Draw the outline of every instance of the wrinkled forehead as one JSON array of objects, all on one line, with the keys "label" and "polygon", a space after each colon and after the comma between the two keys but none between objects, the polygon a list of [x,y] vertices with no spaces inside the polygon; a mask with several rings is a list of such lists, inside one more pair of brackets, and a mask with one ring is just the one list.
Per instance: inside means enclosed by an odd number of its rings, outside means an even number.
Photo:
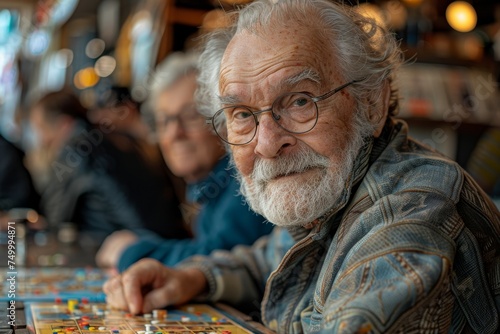
[{"label": "wrinkled forehead", "polygon": [[240,82],[250,78],[256,79],[265,79],[282,68],[292,71],[295,66],[298,72],[306,68],[310,69],[319,74],[322,80],[327,81],[332,74],[337,76],[333,50],[329,42],[323,37],[324,35],[319,27],[312,25],[306,26],[290,23],[256,30],[252,31],[244,30],[237,33],[229,43],[221,62],[219,87],[222,91],[229,82]]}]

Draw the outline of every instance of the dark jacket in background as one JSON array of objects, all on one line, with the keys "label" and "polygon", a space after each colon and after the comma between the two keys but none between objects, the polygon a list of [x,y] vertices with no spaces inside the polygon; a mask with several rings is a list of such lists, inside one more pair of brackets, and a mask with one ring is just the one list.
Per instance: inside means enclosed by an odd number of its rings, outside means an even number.
[{"label": "dark jacket in background", "polygon": [[170,173],[157,146],[140,140],[129,135],[115,132],[107,134],[82,122],[76,128],[72,136],[63,147],[57,159],[51,165],[51,180],[42,195],[41,205],[45,216],[53,228],[64,222],[71,222],[76,224],[81,232],[91,237],[98,244],[108,235],[117,230],[128,229],[140,235],[150,235],[180,239],[191,236],[185,228],[179,206],[179,200],[174,189]]},{"label": "dark jacket in background", "polygon": [[33,185],[32,179],[23,162],[24,156],[24,152],[6,139],[0,135],[0,211],[7,211],[14,208],[28,208],[37,209],[39,198],[37,193]]}]

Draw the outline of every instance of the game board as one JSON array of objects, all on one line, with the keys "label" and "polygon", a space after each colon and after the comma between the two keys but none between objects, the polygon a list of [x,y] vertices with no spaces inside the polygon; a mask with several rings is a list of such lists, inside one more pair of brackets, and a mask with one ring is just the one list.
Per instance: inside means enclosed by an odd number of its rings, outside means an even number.
[{"label": "game board", "polygon": [[[102,286],[108,276],[102,271],[95,268],[18,268],[15,272],[15,299],[22,301],[41,301],[54,302],[57,300],[66,301],[70,299],[80,299],[84,298],[91,302],[104,302],[105,296],[102,290]],[[9,285],[5,284],[0,296],[0,301],[6,301],[14,298],[8,297],[8,293]],[[5,282],[8,277],[14,274],[3,267],[0,273],[0,281]]]},{"label": "game board", "polygon": [[179,308],[163,310],[155,310],[150,314],[134,316],[121,311],[108,309],[107,304],[97,303],[78,303],[71,300],[67,303],[31,303],[30,312],[36,334],[158,334],[177,333],[236,334],[261,333],[257,330],[250,330],[245,328],[233,318],[208,305],[194,304],[183,306]]}]

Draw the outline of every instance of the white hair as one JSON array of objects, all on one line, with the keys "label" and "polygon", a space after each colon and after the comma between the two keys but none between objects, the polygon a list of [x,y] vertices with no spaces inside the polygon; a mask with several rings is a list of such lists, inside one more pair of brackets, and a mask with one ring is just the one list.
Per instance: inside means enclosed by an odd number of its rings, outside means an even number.
[{"label": "white hair", "polygon": [[231,13],[233,24],[208,35],[200,61],[200,72],[198,78],[197,99],[201,112],[210,117],[220,108],[219,93],[219,75],[222,57],[229,43],[235,34],[244,31],[255,33],[272,32],[275,27],[283,26],[291,22],[305,26],[314,26],[323,39],[330,42],[336,64],[346,82],[353,80],[360,80],[355,84],[347,88],[356,101],[357,108],[354,119],[354,127],[362,131],[365,136],[370,136],[379,120],[373,120],[369,114],[370,106],[379,102],[383,95],[382,90],[387,82],[391,85],[391,93],[389,113],[393,114],[397,110],[398,98],[397,91],[393,85],[395,72],[402,61],[402,54],[393,34],[389,33],[382,27],[378,26],[373,19],[362,16],[354,7],[325,0],[256,0],[238,11]]},{"label": "white hair", "polygon": [[199,54],[195,52],[190,52],[186,53],[182,52],[174,52],[159,64],[157,66],[149,84],[149,103],[153,102],[163,91],[169,88],[173,85],[180,79],[193,73],[198,73],[198,68]]}]

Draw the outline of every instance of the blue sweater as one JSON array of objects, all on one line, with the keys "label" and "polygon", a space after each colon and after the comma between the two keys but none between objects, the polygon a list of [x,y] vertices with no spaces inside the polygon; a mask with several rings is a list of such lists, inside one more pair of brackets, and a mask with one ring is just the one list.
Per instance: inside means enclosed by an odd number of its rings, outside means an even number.
[{"label": "blue sweater", "polygon": [[140,259],[148,257],[157,259],[166,265],[171,266],[188,257],[197,254],[207,255],[217,249],[229,249],[239,244],[251,244],[261,236],[270,233],[273,226],[262,217],[250,210],[239,193],[239,184],[234,175],[235,171],[229,167],[229,156],[222,158],[205,179],[200,182],[188,185],[187,194],[188,201],[197,203],[201,205],[201,209],[195,223],[193,239],[176,239],[144,238],[127,248],[122,254],[118,263],[118,268],[121,272]]}]

